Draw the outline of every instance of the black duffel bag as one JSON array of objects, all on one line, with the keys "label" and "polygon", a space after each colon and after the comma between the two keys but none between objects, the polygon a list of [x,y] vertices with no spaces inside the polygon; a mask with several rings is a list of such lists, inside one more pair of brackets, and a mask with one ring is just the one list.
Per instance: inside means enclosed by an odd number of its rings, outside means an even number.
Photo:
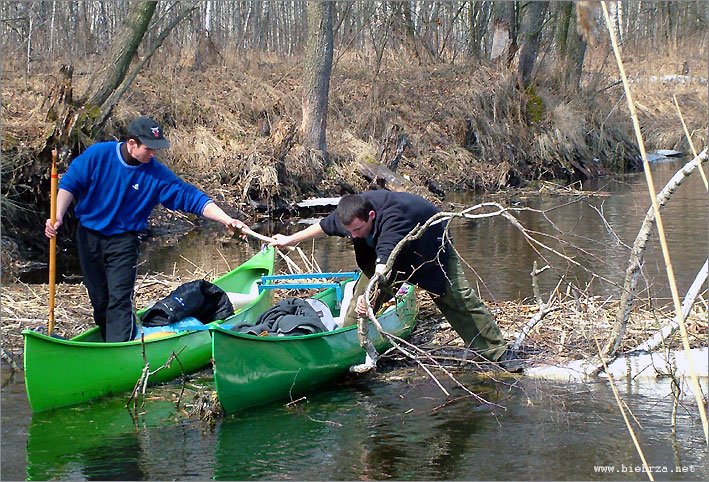
[{"label": "black duffel bag", "polygon": [[205,324],[217,320],[222,320],[234,314],[233,307],[226,293],[221,288],[203,279],[186,283],[178,287],[167,296],[146,310],[141,317],[142,325],[147,327],[168,325],[181,320],[189,316],[195,317]]}]

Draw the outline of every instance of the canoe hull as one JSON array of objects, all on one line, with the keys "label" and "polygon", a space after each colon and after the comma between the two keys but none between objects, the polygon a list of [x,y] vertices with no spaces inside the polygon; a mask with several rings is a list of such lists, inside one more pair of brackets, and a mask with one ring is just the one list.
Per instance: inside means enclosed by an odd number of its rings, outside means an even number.
[{"label": "canoe hull", "polygon": [[[365,353],[359,344],[356,325],[331,332],[295,337],[260,337],[232,332],[219,327],[211,329],[213,350],[215,385],[222,406],[227,413],[281,399],[294,399],[312,388],[325,384],[347,373],[350,367],[362,363],[365,359]],[[382,315],[379,320],[386,332],[405,338],[414,328],[417,309],[415,291],[412,287],[395,307]],[[370,334],[379,353],[390,346],[370,323]]]},{"label": "canoe hull", "polygon": [[[118,343],[104,343],[99,341],[100,335],[97,326],[69,340],[57,339],[28,330],[23,331],[25,344],[24,357],[25,383],[30,407],[36,412],[80,403],[99,397],[132,390],[142,374],[145,364],[143,356],[143,345],[140,340]],[[170,336],[145,341],[145,356],[152,371],[163,365],[173,353],[179,353],[179,362],[175,361],[150,377],[150,383],[164,382],[198,370],[208,365],[211,358],[211,339],[208,330],[177,333]],[[272,248],[259,253],[233,271],[213,282],[229,292],[243,289],[261,277],[272,273],[274,256]],[[230,322],[251,321],[259,313],[271,305],[271,293],[265,290],[253,303],[230,318]]]}]

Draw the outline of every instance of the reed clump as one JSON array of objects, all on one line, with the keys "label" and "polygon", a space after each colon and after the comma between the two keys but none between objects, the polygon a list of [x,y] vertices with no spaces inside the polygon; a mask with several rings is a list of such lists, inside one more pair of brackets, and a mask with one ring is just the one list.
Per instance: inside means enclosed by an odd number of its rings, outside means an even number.
[{"label": "reed clump", "polygon": [[[687,154],[691,153],[672,97],[676,96],[695,146],[707,146],[709,121],[707,117],[707,61],[705,53],[709,44],[709,35],[697,33],[662,45],[647,40],[629,42],[622,46],[621,54],[631,85],[631,89],[646,146],[649,150],[660,149],[675,149]],[[617,109],[629,118],[628,106],[623,97],[623,86],[617,82],[614,87],[608,87],[620,79],[617,68],[605,49],[590,49],[587,53],[586,68],[599,74],[590,80],[596,90],[607,89],[608,98],[617,103]]]}]

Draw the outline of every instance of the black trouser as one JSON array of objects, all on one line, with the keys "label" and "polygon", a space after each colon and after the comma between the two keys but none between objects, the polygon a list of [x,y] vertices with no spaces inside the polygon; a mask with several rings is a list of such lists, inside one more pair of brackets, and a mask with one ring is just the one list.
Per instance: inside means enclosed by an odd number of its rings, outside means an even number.
[{"label": "black trouser", "polygon": [[137,233],[130,232],[109,236],[104,236],[98,232],[79,225],[77,232],[77,241],[80,263],[85,284],[93,307],[95,323],[99,326],[105,342],[119,342],[131,340],[135,327],[133,307],[133,293],[137,272],[138,251],[139,241]]}]

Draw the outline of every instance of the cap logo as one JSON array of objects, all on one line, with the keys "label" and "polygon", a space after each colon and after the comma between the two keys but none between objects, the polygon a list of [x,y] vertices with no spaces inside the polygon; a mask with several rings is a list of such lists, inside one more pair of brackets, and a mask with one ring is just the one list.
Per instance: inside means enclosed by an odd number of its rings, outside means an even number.
[{"label": "cap logo", "polygon": [[160,134],[159,127],[151,127],[151,131],[155,137],[159,137]]}]

